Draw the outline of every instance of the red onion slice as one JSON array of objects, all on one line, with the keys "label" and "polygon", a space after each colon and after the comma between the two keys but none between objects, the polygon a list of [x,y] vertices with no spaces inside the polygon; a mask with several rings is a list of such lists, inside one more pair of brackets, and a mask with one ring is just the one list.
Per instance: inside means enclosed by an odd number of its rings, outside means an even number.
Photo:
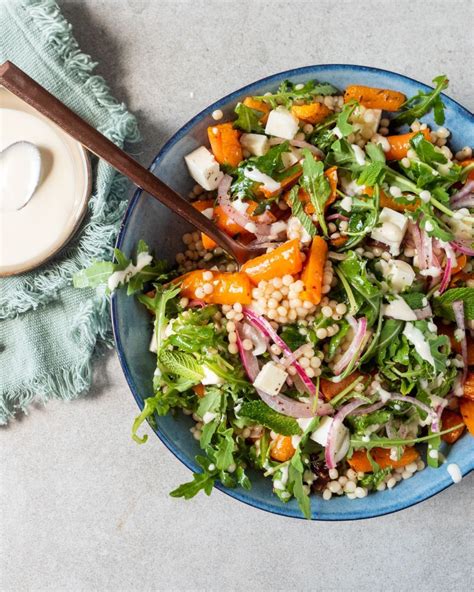
[{"label": "red onion slice", "polygon": [[461,348],[463,361],[464,365],[462,379],[462,384],[464,384],[466,380],[468,371],[468,353],[465,322],[464,302],[459,300],[452,303],[452,306],[458,330],[461,332]]},{"label": "red onion slice", "polygon": [[[292,351],[280,336],[276,332],[271,325],[265,318],[258,314],[248,307],[244,307],[243,312],[249,322],[266,335],[280,348],[287,357],[292,355]],[[307,391],[311,395],[316,396],[316,388],[315,386],[300,364],[296,361],[292,364],[296,371],[304,383]]]},{"label": "red onion slice", "polygon": [[474,249],[471,248],[461,243],[457,242],[450,242],[451,246],[456,250],[469,256],[474,256]]},{"label": "red onion slice", "polygon": [[218,194],[217,201],[226,215],[235,223],[244,228],[248,225],[251,225],[252,233],[259,235],[268,235],[270,232],[270,224],[267,224],[256,222],[247,215],[238,211],[232,204],[229,194],[230,187],[232,182],[230,175],[224,175],[218,187]]},{"label": "red onion slice", "polygon": [[450,197],[450,204],[453,209],[459,209],[462,207],[473,207],[471,206],[460,205],[460,202],[465,201],[474,198],[473,194],[474,192],[474,180],[468,180],[462,188],[457,192]]},{"label": "red onion slice", "polygon": [[441,294],[445,291],[449,284],[451,279],[452,263],[452,259],[447,252],[447,258],[445,267],[441,283],[438,289],[439,293]]},{"label": "red onion slice", "polygon": [[326,217],[326,220],[329,221],[338,219],[344,221],[348,221],[349,219],[349,218],[341,214],[337,213],[333,214],[330,214],[332,215]]},{"label": "red onion slice", "polygon": [[196,307],[197,308],[202,308],[208,305],[202,300],[196,299],[194,299],[189,302],[188,306],[192,308]]},{"label": "red onion slice", "polygon": [[288,356],[282,359],[280,363],[285,368],[289,367],[290,366],[296,362],[299,357],[303,354],[306,349],[306,343],[295,350]]},{"label": "red onion slice", "polygon": [[243,323],[241,326],[241,333],[243,338],[246,338],[251,340],[254,346],[252,352],[254,356],[258,356],[262,354],[267,351],[269,339],[265,335],[258,331],[251,325],[247,323]]},{"label": "red onion slice", "polygon": [[430,305],[427,305],[427,306],[421,309],[414,310],[414,312],[417,318],[417,320],[423,320],[429,318],[433,316],[432,310]]},{"label": "red onion slice", "polygon": [[357,360],[361,353],[362,348],[367,331],[367,319],[363,317],[357,321],[348,315],[346,318],[351,325],[355,322],[357,323],[357,327],[354,331],[354,336],[351,343],[341,358],[334,367],[333,371],[336,376],[342,373],[354,359]]},{"label": "red onion slice", "polygon": [[360,406],[365,404],[365,401],[357,400],[349,403],[341,408],[334,417],[331,425],[329,429],[327,443],[325,450],[325,458],[326,464],[329,469],[334,469],[336,466],[336,444],[339,432],[343,426],[344,419]]},{"label": "red onion slice", "polygon": [[[289,140],[289,144],[294,147],[299,148],[306,148],[312,153],[316,155],[320,158],[323,159],[325,155],[322,151],[313,145],[303,140]],[[278,137],[272,137],[269,141],[270,145],[276,145],[281,144],[288,141],[288,140]]]}]

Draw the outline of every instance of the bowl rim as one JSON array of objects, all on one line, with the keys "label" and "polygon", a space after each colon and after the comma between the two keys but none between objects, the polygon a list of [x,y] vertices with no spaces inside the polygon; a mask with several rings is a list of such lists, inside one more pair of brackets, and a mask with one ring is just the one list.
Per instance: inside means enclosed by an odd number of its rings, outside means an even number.
[{"label": "bowl rim", "polygon": [[[322,73],[326,70],[341,70],[380,73],[385,74],[392,78],[416,83],[423,90],[433,90],[430,86],[415,79],[389,70],[368,66],[335,63],[337,64],[315,64],[281,71],[254,81],[220,98],[200,111],[176,131],[163,145],[152,160],[148,170],[153,171],[168,151],[198,122],[208,115],[255,87],[266,83],[270,84],[278,80],[300,75]],[[427,491],[427,495],[418,495],[404,503],[396,502],[395,507],[358,515],[356,511],[345,515],[337,514],[312,515],[310,520],[323,522],[364,520],[392,514],[414,506],[433,497],[455,484],[451,481],[444,484],[438,484]],[[117,355],[127,382],[139,409],[143,409],[143,400],[133,380],[126,358],[120,335],[118,320],[117,297],[115,293],[111,297],[111,308],[112,326]],[[293,512],[288,508],[286,512],[264,502],[254,500],[241,488],[226,488],[220,482],[216,482],[215,488],[238,501],[257,509],[288,518],[306,519],[301,515]],[[122,247],[129,222],[143,190],[137,187],[122,219],[116,243],[117,249]],[[173,442],[158,428],[153,428],[154,432],[170,452],[190,470],[194,471],[196,467],[189,458],[178,449]],[[442,93],[443,99],[464,116],[472,117],[472,113],[454,99]],[[474,458],[472,458],[463,473],[463,478],[474,470]]]}]

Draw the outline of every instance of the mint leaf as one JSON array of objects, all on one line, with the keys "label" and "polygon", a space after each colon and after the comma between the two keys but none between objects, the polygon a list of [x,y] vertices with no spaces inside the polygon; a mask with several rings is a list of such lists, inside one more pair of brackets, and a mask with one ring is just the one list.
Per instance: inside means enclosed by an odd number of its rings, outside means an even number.
[{"label": "mint leaf", "polygon": [[166,370],[179,377],[198,383],[203,379],[204,375],[199,364],[192,354],[188,354],[188,353],[163,349],[159,354],[159,360]]},{"label": "mint leaf", "polygon": [[449,289],[440,296],[433,298],[433,307],[436,315],[454,321],[455,319],[454,313],[452,307],[452,303],[458,300],[462,301],[464,304],[464,314],[466,320],[474,320],[474,288],[463,287],[465,288],[455,288]]},{"label": "mint leaf", "polygon": [[261,133],[265,130],[260,122],[260,118],[265,114],[258,110],[251,108],[244,104],[239,102],[236,106],[234,110],[238,117],[233,123],[234,127],[241,129],[248,133],[252,132]]},{"label": "mint leaf", "polygon": [[358,184],[367,186],[372,187],[382,182],[385,174],[385,168],[384,163],[377,161],[373,162],[364,167],[357,181]]},{"label": "mint leaf", "polygon": [[245,417],[262,425],[273,431],[282,435],[289,436],[301,434],[301,429],[295,419],[281,414],[273,410],[262,401],[256,400],[243,403],[239,413],[240,416]]}]

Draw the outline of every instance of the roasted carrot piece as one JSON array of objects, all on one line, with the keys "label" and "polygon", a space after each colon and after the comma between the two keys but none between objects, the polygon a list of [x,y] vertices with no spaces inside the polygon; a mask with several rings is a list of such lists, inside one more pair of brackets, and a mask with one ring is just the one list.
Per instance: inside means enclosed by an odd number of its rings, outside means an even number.
[{"label": "roasted carrot piece", "polygon": [[462,397],[459,402],[460,410],[463,420],[470,434],[474,436],[474,400],[470,399],[466,397]]},{"label": "roasted carrot piece", "polygon": [[276,438],[272,442],[270,446],[270,454],[271,458],[280,462],[284,462],[290,459],[295,453],[295,449],[292,444],[292,440],[290,436],[285,436],[278,434]]},{"label": "roasted carrot piece", "polygon": [[474,273],[470,273],[462,272],[463,271],[459,272],[452,278],[450,283],[450,287],[456,287],[459,282],[465,282],[468,280],[473,280],[474,278]]},{"label": "roasted carrot piece", "polygon": [[387,89],[382,89],[358,85],[351,85],[346,88],[344,96],[344,102],[355,100],[365,107],[372,109],[381,109],[387,111],[398,111],[406,99],[406,96],[400,92]]},{"label": "roasted carrot piece", "polygon": [[336,383],[329,380],[325,378],[320,378],[320,388],[323,395],[326,401],[329,401],[344,390],[358,378],[365,375],[358,371],[355,371],[341,381]]},{"label": "roasted carrot piece", "polygon": [[242,266],[241,270],[250,277],[252,283],[257,284],[263,280],[269,280],[276,277],[281,277],[288,274],[294,275],[300,272],[302,267],[302,260],[299,248],[299,239],[294,239],[287,242],[270,252],[257,257],[248,261]]},{"label": "roasted carrot piece", "polygon": [[[195,270],[181,276],[172,282],[181,281],[181,295],[188,298],[202,300],[209,304],[236,304],[234,303],[249,304],[251,301],[251,287],[249,279],[246,274],[239,272],[233,273],[219,272],[211,271],[213,278],[208,280],[204,279],[204,273],[210,273],[206,270]],[[203,287],[206,284],[211,284],[213,288],[213,292],[209,294],[205,293]]]},{"label": "roasted carrot piece", "polygon": [[310,104],[302,105],[296,105],[292,106],[291,111],[298,119],[307,123],[313,124],[319,123],[328,117],[332,112],[327,106],[321,103],[315,102]]},{"label": "roasted carrot piece", "polygon": [[313,238],[310,249],[301,278],[304,284],[306,292],[310,301],[314,304],[319,304],[322,296],[322,287],[324,268],[328,250],[327,242],[321,237],[317,236]]},{"label": "roasted carrot piece", "polygon": [[194,386],[193,385],[192,389],[198,397],[199,398],[201,398],[205,396],[205,388],[203,384],[199,384]]},{"label": "roasted carrot piece", "polygon": [[[214,207],[214,200],[199,200],[192,203],[193,207],[194,207],[201,212]],[[201,239],[204,248],[208,250],[217,247],[215,241],[205,234],[201,232]]]},{"label": "roasted carrot piece", "polygon": [[243,102],[243,104],[252,109],[258,110],[263,113],[262,117],[260,119],[261,123],[265,124],[268,118],[268,115],[270,111],[270,106],[266,103],[264,101],[260,101],[251,97],[246,97]]},{"label": "roasted carrot piece", "polygon": [[467,256],[463,253],[459,255],[457,255],[456,262],[456,266],[450,272],[454,275],[461,271],[463,269],[467,262]]},{"label": "roasted carrot piece", "polygon": [[204,233],[201,232],[201,241],[205,250],[211,250],[217,247],[217,243],[210,237]]},{"label": "roasted carrot piece", "polygon": [[419,132],[412,132],[403,134],[388,136],[386,138],[390,145],[390,149],[385,154],[387,160],[400,160],[407,156],[407,153],[410,148],[410,140],[417,134],[421,132],[427,141],[431,141],[430,130],[428,129],[424,129]]},{"label": "roasted carrot piece", "polygon": [[233,127],[232,123],[228,122],[208,127],[208,136],[212,151],[217,161],[221,164],[226,164],[235,167],[243,160],[242,151],[239,139],[241,133]]},{"label": "roasted carrot piece", "polygon": [[[465,167],[470,165],[474,163],[474,158],[470,158],[460,162],[460,166]],[[466,177],[470,180],[474,180],[474,170],[472,170],[468,173],[468,177]]]},{"label": "roasted carrot piece", "polygon": [[341,236],[334,239],[330,239],[330,243],[332,247],[338,248],[342,246],[347,242],[348,238],[347,236]]},{"label": "roasted carrot piece", "polygon": [[[401,468],[415,461],[419,456],[418,451],[413,447],[406,447],[399,460],[393,460],[390,458],[391,450],[383,448],[375,448],[371,449],[370,453],[373,459],[382,469],[391,467],[394,468]],[[353,456],[347,461],[353,470],[364,473],[373,471],[365,450],[361,449],[354,452]]]},{"label": "roasted carrot piece", "polygon": [[474,372],[472,369],[468,374],[466,378],[466,380],[464,384],[464,391],[463,396],[468,399],[474,401]]},{"label": "roasted carrot piece", "polygon": [[[408,210],[409,211],[414,211],[418,208],[419,204],[419,200],[415,200],[409,204],[402,204],[398,202],[394,199],[386,194],[382,189],[380,192],[380,207],[382,208],[387,207],[401,213],[403,213]],[[373,196],[374,191],[373,187],[366,187],[364,191],[367,196]]]},{"label": "roasted carrot piece", "polygon": [[[445,409],[442,414],[442,431],[464,423],[461,415],[455,412],[448,409]],[[442,440],[450,444],[455,443],[462,435],[465,429],[464,424],[461,427],[446,434],[442,435]]]}]

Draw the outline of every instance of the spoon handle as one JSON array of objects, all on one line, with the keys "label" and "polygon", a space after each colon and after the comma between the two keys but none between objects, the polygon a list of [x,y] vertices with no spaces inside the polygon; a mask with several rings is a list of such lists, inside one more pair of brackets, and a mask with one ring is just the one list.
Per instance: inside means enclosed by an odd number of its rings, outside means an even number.
[{"label": "spoon handle", "polygon": [[198,211],[186,200],[157,177],[75,113],[11,62],[7,61],[0,65],[0,84],[52,121],[94,154],[110,164],[115,169],[127,177],[136,185],[158,200],[182,218],[209,236],[221,247],[241,264],[256,254],[224,233],[210,220]]}]

